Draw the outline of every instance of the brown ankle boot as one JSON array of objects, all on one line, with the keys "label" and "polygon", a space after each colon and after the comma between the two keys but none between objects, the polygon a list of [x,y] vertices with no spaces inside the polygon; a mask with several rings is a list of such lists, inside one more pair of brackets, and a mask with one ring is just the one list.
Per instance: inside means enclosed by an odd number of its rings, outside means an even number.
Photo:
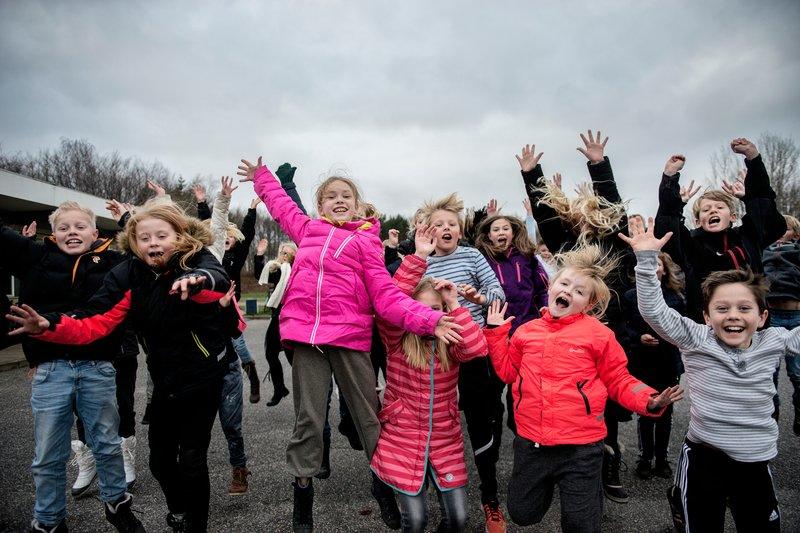
[{"label": "brown ankle boot", "polygon": [[234,467],[233,470],[231,483],[229,489],[229,495],[236,496],[245,494],[248,490],[248,483],[247,476],[251,475],[251,472],[245,467]]}]

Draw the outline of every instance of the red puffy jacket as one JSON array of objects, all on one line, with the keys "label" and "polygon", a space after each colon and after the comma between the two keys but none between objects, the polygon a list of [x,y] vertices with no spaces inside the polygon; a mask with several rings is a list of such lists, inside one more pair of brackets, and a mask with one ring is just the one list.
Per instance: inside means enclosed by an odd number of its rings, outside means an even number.
[{"label": "red puffy jacket", "polygon": [[608,396],[627,408],[643,415],[656,416],[660,413],[647,413],[647,402],[657,391],[628,374],[626,356],[611,330],[595,318],[580,314],[554,319],[545,308],[542,318],[530,321],[520,326],[509,341],[510,322],[498,327],[484,330],[491,359],[498,376],[505,382],[513,385],[513,405],[518,435],[541,445],[586,444],[602,440],[607,432],[604,422],[604,407]]}]

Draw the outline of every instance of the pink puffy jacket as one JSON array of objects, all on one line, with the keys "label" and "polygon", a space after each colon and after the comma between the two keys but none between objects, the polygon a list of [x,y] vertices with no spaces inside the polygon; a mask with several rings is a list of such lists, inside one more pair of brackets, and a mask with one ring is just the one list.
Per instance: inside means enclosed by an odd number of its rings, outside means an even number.
[{"label": "pink puffy jacket", "polygon": [[404,294],[394,285],[385,267],[377,220],[348,222],[339,226],[322,219],[312,219],[303,213],[286,193],[270,170],[262,165],[256,172],[254,178],[255,190],[284,232],[297,244],[298,248],[285,294],[280,319],[280,333],[283,341],[296,342],[314,345],[331,345],[359,351],[369,351],[371,347],[373,317],[375,313],[390,323],[419,335],[432,335],[439,320],[444,314],[423,305]]}]

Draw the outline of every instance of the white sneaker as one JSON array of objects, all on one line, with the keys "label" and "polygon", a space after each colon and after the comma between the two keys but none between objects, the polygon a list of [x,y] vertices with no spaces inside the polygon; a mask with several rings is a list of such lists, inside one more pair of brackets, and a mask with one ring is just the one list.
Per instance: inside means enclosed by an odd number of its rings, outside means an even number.
[{"label": "white sneaker", "polygon": [[90,487],[97,475],[95,460],[90,448],[77,439],[70,444],[75,455],[72,463],[77,465],[79,470],[77,478],[71,489],[71,494],[76,498],[82,496]]},{"label": "white sneaker", "polygon": [[124,463],[124,468],[127,486],[129,491],[134,485],[136,480],[135,464],[136,464],[136,436],[130,436],[132,437],[123,438],[121,446]]}]

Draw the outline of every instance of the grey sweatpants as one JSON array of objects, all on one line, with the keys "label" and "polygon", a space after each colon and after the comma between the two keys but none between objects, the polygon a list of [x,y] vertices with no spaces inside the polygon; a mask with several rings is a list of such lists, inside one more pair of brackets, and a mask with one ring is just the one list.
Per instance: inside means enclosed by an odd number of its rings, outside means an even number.
[{"label": "grey sweatpants", "polygon": [[322,463],[323,443],[323,429],[325,424],[328,392],[333,374],[350,411],[368,460],[372,457],[379,437],[380,425],[377,417],[379,402],[375,386],[375,376],[369,353],[330,346],[315,346],[296,344],[292,369],[292,386],[295,414],[295,424],[292,436],[287,447],[287,465],[292,476],[303,478],[311,477],[319,472]]}]

